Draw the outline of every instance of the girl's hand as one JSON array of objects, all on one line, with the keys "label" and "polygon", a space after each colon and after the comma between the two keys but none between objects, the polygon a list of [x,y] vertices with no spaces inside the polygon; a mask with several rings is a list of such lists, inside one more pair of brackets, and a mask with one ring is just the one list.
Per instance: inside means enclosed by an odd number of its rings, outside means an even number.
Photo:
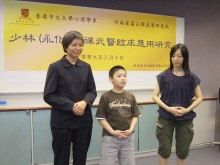
[{"label": "girl's hand", "polygon": [[183,107],[169,107],[168,112],[169,112],[175,116],[180,117],[181,117],[185,114],[188,113],[187,109],[186,109]]},{"label": "girl's hand", "polygon": [[177,107],[177,111],[176,115],[179,117],[181,117],[187,113],[188,113],[188,110],[186,108],[182,107]]},{"label": "girl's hand", "polygon": [[170,107],[166,110],[169,112],[175,116],[176,116],[176,115],[178,112],[178,108],[176,107]]}]

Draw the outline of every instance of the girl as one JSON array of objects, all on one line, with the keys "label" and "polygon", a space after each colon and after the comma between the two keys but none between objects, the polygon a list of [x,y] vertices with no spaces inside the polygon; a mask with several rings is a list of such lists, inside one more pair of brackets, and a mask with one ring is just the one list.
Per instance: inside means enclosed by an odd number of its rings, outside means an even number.
[{"label": "girl", "polygon": [[[189,66],[189,55],[188,50],[186,46],[182,44],[177,44],[173,46],[170,52],[170,67],[158,75],[157,76],[157,82],[155,88],[153,92],[152,99],[160,106],[158,111],[159,115],[157,125],[156,135],[158,139],[159,143],[158,153],[159,155],[159,165],[168,165],[168,159],[171,153],[172,142],[173,132],[175,127],[176,148],[177,162],[178,165],[186,165],[186,158],[189,153],[189,147],[194,135],[193,126],[193,120],[196,116],[196,113],[192,110],[196,107],[201,103],[202,99],[202,94],[200,88],[200,80],[195,74],[190,71]],[[195,99],[192,103],[192,97],[195,97]]]}]

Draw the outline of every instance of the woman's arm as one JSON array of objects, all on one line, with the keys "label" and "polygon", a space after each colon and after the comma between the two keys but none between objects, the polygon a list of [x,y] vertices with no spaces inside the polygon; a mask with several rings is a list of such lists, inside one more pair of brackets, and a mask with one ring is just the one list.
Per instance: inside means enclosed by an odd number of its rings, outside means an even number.
[{"label": "woman's arm", "polygon": [[47,70],[47,75],[44,90],[44,101],[50,105],[54,108],[58,109],[59,110],[70,111],[70,113],[74,104],[74,102],[69,99],[65,97],[59,96],[58,93],[58,87],[59,89],[58,82],[58,75],[56,71],[56,67],[58,67],[54,65],[50,65],[48,71]]},{"label": "woman's arm", "polygon": [[97,95],[96,87],[95,82],[92,71],[90,66],[89,65],[88,71],[87,86],[87,90],[86,90],[87,92],[83,99],[87,104],[91,107]]}]

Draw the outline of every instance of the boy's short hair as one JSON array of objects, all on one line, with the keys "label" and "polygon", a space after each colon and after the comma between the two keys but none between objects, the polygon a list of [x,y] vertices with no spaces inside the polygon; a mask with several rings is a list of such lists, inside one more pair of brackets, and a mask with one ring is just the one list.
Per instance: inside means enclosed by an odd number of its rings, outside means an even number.
[{"label": "boy's short hair", "polygon": [[113,67],[109,70],[109,77],[113,78],[114,73],[119,70],[124,70],[126,72],[125,68],[123,66],[117,65]]},{"label": "boy's short hair", "polygon": [[77,38],[81,40],[82,40],[82,41],[84,45],[84,40],[82,34],[80,32],[76,31],[71,31],[67,32],[64,36],[62,40],[62,44],[64,52],[68,52],[66,50],[68,46],[72,43],[73,40]]}]

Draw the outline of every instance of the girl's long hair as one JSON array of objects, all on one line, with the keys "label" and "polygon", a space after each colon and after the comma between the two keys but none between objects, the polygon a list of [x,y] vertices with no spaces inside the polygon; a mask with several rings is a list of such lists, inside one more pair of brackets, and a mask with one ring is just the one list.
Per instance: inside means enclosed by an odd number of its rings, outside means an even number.
[{"label": "girl's long hair", "polygon": [[170,55],[170,65],[169,69],[172,70],[173,68],[174,67],[171,59],[176,51],[177,51],[179,48],[183,57],[183,60],[182,67],[185,73],[186,74],[190,72],[189,63],[189,53],[187,48],[184,44],[180,44],[180,43],[175,45],[171,48]]}]

